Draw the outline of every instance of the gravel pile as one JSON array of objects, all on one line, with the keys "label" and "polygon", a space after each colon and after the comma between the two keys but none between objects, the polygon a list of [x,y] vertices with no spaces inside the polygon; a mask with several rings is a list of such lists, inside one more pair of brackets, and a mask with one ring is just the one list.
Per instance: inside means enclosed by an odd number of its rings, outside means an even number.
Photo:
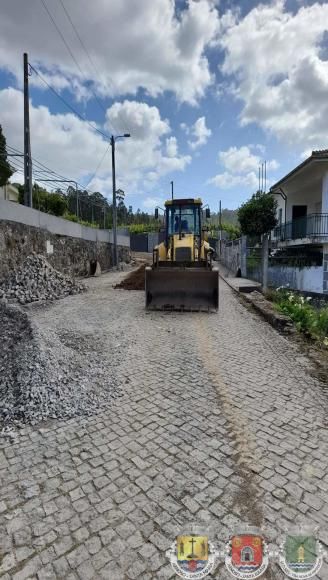
[{"label": "gravel pile", "polygon": [[99,344],[95,344],[95,338],[66,331],[59,335],[50,331],[40,330],[30,319],[27,313],[18,306],[5,304],[3,301],[0,305],[0,323],[2,339],[0,353],[0,434],[6,434],[9,425],[25,423],[35,424],[49,418],[70,418],[76,416],[89,416],[107,408],[111,400],[122,394],[115,383],[109,368],[102,362],[102,358],[99,354]]},{"label": "gravel pile", "polygon": [[35,254],[27,257],[22,266],[12,273],[0,286],[0,298],[11,301],[17,301],[22,304],[28,303],[40,300],[54,300],[72,294],[76,294],[85,291],[85,285],[78,283],[54,269],[49,263],[44,256]]}]

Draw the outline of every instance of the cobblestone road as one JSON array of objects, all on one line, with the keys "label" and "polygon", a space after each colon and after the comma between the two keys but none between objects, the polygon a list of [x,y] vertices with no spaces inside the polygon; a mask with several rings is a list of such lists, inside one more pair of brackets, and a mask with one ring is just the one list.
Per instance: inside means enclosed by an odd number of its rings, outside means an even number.
[{"label": "cobblestone road", "polygon": [[[118,351],[116,373],[125,394],[104,413],[89,419],[75,419],[65,423],[54,421],[37,428],[26,428],[16,442],[3,442],[0,451],[0,537],[1,555],[0,576],[7,580],[44,579],[158,579],[175,577],[164,555],[179,528],[192,521],[211,526],[213,536],[222,541],[241,522],[262,526],[270,542],[275,543],[284,528],[304,523],[320,525],[320,539],[328,545],[327,393],[311,375],[308,360],[270,327],[245,308],[225,283],[221,282],[219,315],[144,313],[142,293],[111,289],[113,281],[122,274],[110,274],[89,281],[89,294],[64,299],[46,310],[32,309],[34,320],[58,333],[63,330],[100,337],[103,346],[101,356],[111,358],[114,349]],[[263,577],[274,580],[284,577],[274,563]],[[228,579],[228,574],[221,563],[212,577]],[[326,565],[318,577],[328,579]]]}]

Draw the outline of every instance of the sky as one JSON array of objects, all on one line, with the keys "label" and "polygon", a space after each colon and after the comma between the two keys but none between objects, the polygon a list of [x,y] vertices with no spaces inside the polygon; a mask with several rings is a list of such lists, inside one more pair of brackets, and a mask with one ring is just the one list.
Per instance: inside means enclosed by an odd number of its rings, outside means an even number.
[{"label": "sky", "polygon": [[[111,199],[111,152],[107,136],[131,133],[131,138],[116,141],[117,188],[125,190],[125,204],[149,212],[170,197],[170,183],[173,179],[175,197],[200,197],[216,212],[221,199],[223,207],[235,209],[258,189],[258,168],[266,160],[267,174],[267,189],[316,149],[328,148],[328,2],[290,0],[256,1],[248,0],[92,0],[0,0],[0,121],[9,146],[23,150],[23,52],[27,52],[33,69],[29,78],[30,96],[31,148],[33,157],[69,179],[76,180],[91,191],[99,191]],[[22,181],[22,175],[17,173],[11,180]],[[74,114],[67,104],[79,114]]]}]

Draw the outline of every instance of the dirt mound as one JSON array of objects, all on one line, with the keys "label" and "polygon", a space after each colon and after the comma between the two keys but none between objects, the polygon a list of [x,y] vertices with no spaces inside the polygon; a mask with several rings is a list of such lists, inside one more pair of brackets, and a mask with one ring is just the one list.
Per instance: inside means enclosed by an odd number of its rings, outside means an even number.
[{"label": "dirt mound", "polygon": [[145,270],[146,264],[142,264],[140,267],[132,272],[125,278],[119,283],[114,286],[115,289],[136,290],[145,290]]},{"label": "dirt mound", "polygon": [[54,269],[43,255],[34,254],[27,257],[23,264],[15,271],[10,274],[7,279],[3,281],[0,287],[0,297],[6,300],[17,301],[22,304],[40,300],[54,300],[72,294],[76,294],[86,290],[84,285],[73,280]]}]

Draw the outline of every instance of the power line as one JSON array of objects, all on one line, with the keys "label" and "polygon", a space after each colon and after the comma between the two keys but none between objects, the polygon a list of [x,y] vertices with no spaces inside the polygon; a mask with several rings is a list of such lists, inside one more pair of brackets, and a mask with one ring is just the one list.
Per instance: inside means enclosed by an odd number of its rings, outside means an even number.
[{"label": "power line", "polygon": [[[34,168],[34,174],[40,175],[44,177],[58,177],[58,184],[63,180],[67,180],[67,177],[49,168],[38,160],[33,157],[32,160]],[[110,142],[92,177],[89,181],[85,186],[75,180],[81,191],[85,191],[90,194],[96,193],[88,189],[89,183],[93,180],[107,153],[110,146]],[[22,154],[19,150],[7,144],[8,151],[18,154]],[[17,162],[23,165],[23,161],[19,158],[17,158]],[[10,162],[12,165],[14,164]]]},{"label": "power line", "polygon": [[[49,175],[53,176],[54,178],[58,178],[58,183],[62,182],[62,180],[66,180],[68,179],[64,176],[47,167],[47,166],[42,163],[34,158],[32,158],[34,169],[34,174],[37,174],[38,176],[49,177]],[[9,151],[13,151],[16,153],[20,153],[20,151],[8,145],[7,144],[7,148]],[[74,180],[82,191],[86,189],[80,184]],[[22,163],[20,160],[18,161]]]},{"label": "power line", "polygon": [[110,147],[110,143],[109,143],[104,153],[95,170],[92,176],[89,180],[85,187],[87,188],[91,182],[92,182],[96,175],[104,160],[108,152]]},{"label": "power line", "polygon": [[91,66],[94,70],[95,71],[97,76],[98,76],[98,80],[102,85],[102,81],[101,76],[95,64],[80,35],[76,27],[73,22],[72,18],[64,4],[63,0],[59,0],[60,3],[77,37],[88,59]]},{"label": "power line", "polygon": [[101,135],[107,140],[109,140],[110,136],[106,134],[99,129],[87,120],[75,109],[55,90],[31,64],[29,64],[30,67],[54,94],[73,112],[79,119],[88,125],[94,130],[98,132]]},{"label": "power line", "polygon": [[[75,57],[70,47],[52,15],[47,6],[45,0],[41,0],[42,3],[48,15],[61,38],[73,61],[78,69],[84,80],[85,82],[86,80],[85,75],[83,71]],[[91,87],[90,88],[90,89],[92,93],[98,104],[106,114],[106,110]]]}]

